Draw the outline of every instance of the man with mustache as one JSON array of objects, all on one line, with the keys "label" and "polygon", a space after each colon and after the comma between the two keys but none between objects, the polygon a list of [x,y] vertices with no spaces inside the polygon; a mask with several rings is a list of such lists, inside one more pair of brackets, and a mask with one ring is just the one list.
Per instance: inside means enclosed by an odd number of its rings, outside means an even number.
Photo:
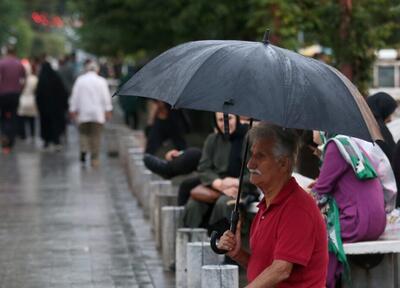
[{"label": "man with mustache", "polygon": [[231,231],[226,231],[218,243],[218,248],[228,250],[227,255],[247,269],[248,288],[261,287],[325,287],[328,259],[328,245],[326,228],[320,212],[313,198],[300,187],[292,176],[298,149],[298,136],[295,130],[282,128],[275,125],[262,123],[250,130],[251,156],[247,165],[250,172],[250,182],[258,187],[264,196],[258,206],[259,210],[254,218],[250,232],[250,253],[241,247],[240,226],[235,236]]}]

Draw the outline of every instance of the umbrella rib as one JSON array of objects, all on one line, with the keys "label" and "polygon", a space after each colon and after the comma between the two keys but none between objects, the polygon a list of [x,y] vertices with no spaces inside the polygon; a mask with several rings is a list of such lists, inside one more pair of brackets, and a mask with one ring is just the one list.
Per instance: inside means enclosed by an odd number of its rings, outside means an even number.
[{"label": "umbrella rib", "polygon": [[[223,49],[227,47],[227,45],[221,45],[221,47],[218,47],[213,53],[209,55],[205,61],[197,68],[195,72],[190,78],[186,84],[185,84],[183,89],[182,90],[179,94],[179,95],[183,95],[185,92],[185,91],[189,85],[195,77],[199,72],[199,71],[212,57]],[[236,43],[232,45],[230,46],[245,46],[244,44],[240,43]]]},{"label": "umbrella rib", "polygon": [[[379,131],[375,131],[369,127],[369,126],[366,121],[366,117],[370,121],[376,122],[375,118],[373,117],[372,112],[368,113],[368,109],[365,116],[363,112],[362,111],[362,105],[359,100],[363,101],[365,100],[359,99],[353,96],[358,96],[362,99],[362,96],[356,87],[352,87],[351,85],[353,85],[350,81],[350,80],[339,74],[338,73],[334,67],[330,67],[329,71],[342,81],[342,83],[346,86],[350,93],[353,97],[352,98],[356,105],[361,116],[361,118],[365,121],[362,121],[362,125],[367,128],[367,130],[370,134],[372,140],[382,139],[382,137]],[[378,126],[377,122],[376,124],[376,128]],[[348,81],[350,83],[345,83]],[[365,101],[365,105],[367,105],[366,103]]]}]

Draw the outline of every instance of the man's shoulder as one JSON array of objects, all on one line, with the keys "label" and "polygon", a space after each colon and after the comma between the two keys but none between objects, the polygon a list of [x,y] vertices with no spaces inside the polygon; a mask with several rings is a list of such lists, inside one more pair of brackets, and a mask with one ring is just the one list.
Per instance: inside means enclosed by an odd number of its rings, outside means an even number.
[{"label": "man's shoulder", "polygon": [[20,67],[19,66],[23,67],[22,63],[21,62],[18,58],[10,57],[5,57],[0,59],[0,66],[7,66],[11,65],[16,66]]},{"label": "man's shoulder", "polygon": [[296,183],[296,184],[291,195],[288,200],[286,204],[287,208],[290,209],[299,209],[308,212],[310,215],[317,211],[318,211],[319,214],[319,210],[315,201],[313,197],[309,194],[302,188]]},{"label": "man's shoulder", "polygon": [[104,78],[94,73],[85,73],[77,77],[77,81],[102,81],[100,82],[107,81]]}]

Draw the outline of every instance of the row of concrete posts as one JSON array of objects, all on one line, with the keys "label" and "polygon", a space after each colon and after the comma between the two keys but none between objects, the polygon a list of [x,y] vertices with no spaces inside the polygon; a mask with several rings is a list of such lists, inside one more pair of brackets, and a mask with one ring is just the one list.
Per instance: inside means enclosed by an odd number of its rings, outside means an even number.
[{"label": "row of concrete posts", "polygon": [[122,126],[111,126],[106,131],[106,141],[109,155],[118,156],[123,167],[126,172],[128,181],[133,194],[142,208],[144,215],[150,222],[157,247],[161,252],[164,271],[175,271],[176,287],[203,288],[239,287],[239,271],[237,265],[219,265],[223,260],[223,256],[217,255],[211,250],[206,230],[201,228],[193,229],[183,227],[183,217],[184,207],[177,206],[177,187],[173,186],[171,181],[162,179],[145,168],[142,159],[143,159],[144,135],[140,132],[131,130]]}]

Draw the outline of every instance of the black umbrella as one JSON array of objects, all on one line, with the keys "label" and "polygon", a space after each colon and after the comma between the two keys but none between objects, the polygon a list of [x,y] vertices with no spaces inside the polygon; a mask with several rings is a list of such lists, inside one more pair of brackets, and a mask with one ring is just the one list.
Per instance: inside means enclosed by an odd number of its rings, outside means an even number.
[{"label": "black umbrella", "polygon": [[[370,141],[381,138],[378,126],[372,114],[362,96],[351,82],[337,70],[323,63],[282,48],[269,44],[267,32],[263,42],[233,41],[199,41],[182,44],[165,52],[147,64],[126,83],[115,94],[147,97],[167,102],[173,107],[229,113],[271,122],[284,127],[324,131],[352,136]],[[246,157],[243,157],[239,188],[236,204],[231,219],[231,230],[235,232],[238,215],[238,209]],[[213,232],[211,244],[215,252],[220,253],[227,252],[216,247],[217,234]],[[245,155],[250,145],[247,141]]]},{"label": "black umbrella", "polygon": [[148,97],[169,103],[172,107],[221,112],[245,116],[274,123],[283,127],[325,131],[352,136],[370,141],[381,138],[373,116],[363,98],[351,82],[336,69],[318,61],[270,44],[265,40],[264,42],[230,41],[197,41],[180,45],[165,52],[147,64],[126,83],[122,87],[116,94]]}]

